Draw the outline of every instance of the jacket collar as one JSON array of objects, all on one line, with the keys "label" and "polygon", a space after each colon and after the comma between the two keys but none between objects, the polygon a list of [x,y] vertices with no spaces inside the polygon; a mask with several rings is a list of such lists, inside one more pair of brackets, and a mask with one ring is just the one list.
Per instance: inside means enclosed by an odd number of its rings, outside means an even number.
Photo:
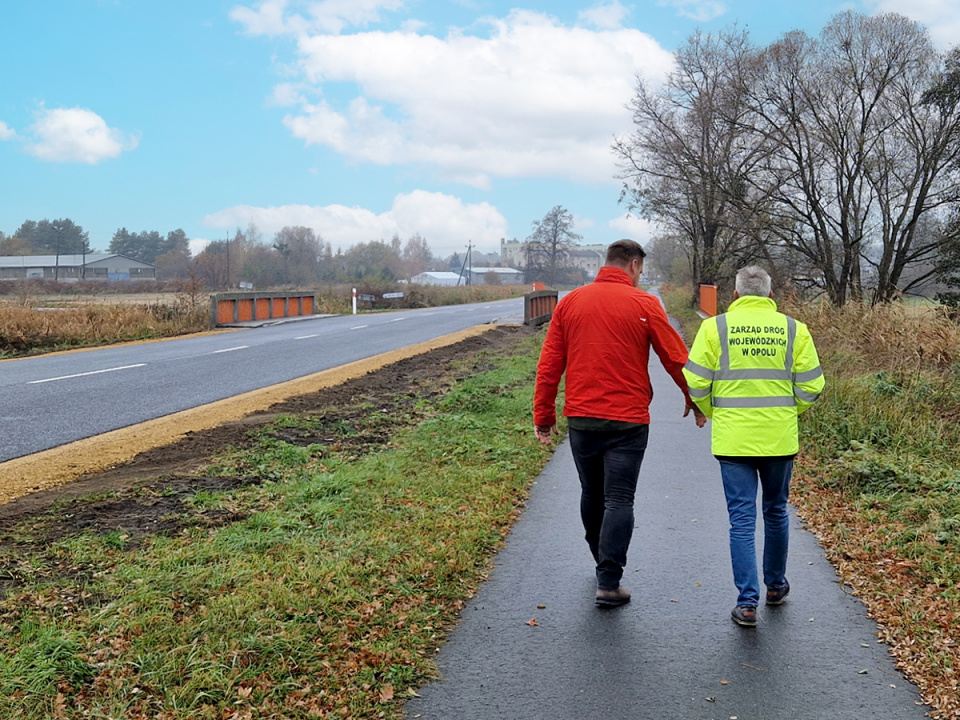
[{"label": "jacket collar", "polygon": [[777,304],[772,298],[766,297],[748,295],[742,296],[732,302],[728,308],[728,312],[736,310],[764,310],[777,311]]},{"label": "jacket collar", "polygon": [[602,266],[593,282],[614,282],[626,284],[633,287],[633,282],[628,273],[623,269],[613,266]]}]

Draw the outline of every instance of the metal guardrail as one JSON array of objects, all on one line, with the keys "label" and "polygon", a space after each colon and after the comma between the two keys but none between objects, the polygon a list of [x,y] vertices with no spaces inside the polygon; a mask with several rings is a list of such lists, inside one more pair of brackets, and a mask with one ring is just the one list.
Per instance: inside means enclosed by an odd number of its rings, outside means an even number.
[{"label": "metal guardrail", "polygon": [[314,314],[316,306],[316,294],[308,292],[239,292],[235,293],[216,293],[211,295],[210,328],[241,322],[308,315]]},{"label": "metal guardrail", "polygon": [[548,322],[551,318],[558,301],[558,291],[554,290],[538,290],[525,294],[524,299],[524,324],[537,326]]}]

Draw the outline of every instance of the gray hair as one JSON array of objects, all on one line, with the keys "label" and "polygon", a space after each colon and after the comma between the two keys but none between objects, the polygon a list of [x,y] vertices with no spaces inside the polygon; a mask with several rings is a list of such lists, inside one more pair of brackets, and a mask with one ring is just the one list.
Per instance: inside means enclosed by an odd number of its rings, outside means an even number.
[{"label": "gray hair", "polygon": [[771,290],[772,283],[770,275],[763,269],[758,266],[748,266],[741,269],[737,272],[735,288],[739,296],[754,296],[769,297]]}]

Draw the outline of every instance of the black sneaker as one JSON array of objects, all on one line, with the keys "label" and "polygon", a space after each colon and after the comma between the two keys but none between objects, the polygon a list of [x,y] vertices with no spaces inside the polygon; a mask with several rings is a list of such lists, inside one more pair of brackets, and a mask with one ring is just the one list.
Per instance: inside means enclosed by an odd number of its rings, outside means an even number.
[{"label": "black sneaker", "polygon": [[783,585],[779,587],[768,587],[766,595],[766,605],[780,605],[788,595],[790,591],[790,585],[785,579]]},{"label": "black sneaker", "polygon": [[630,591],[622,587],[618,587],[617,589],[609,590],[598,589],[596,592],[596,605],[602,607],[614,607],[622,605],[629,602],[631,597]]},{"label": "black sneaker", "polygon": [[756,608],[747,606],[737,606],[732,610],[731,615],[732,620],[742,627],[756,627],[757,623],[756,614]]}]

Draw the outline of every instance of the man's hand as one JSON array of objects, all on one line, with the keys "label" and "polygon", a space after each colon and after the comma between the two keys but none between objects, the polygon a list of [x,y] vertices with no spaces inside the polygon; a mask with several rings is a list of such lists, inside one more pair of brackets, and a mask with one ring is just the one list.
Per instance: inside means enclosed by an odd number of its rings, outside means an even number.
[{"label": "man's hand", "polygon": [[545,445],[550,445],[552,441],[552,435],[559,434],[559,432],[556,424],[548,426],[544,425],[535,425],[535,435],[540,442]]},{"label": "man's hand", "polygon": [[695,420],[697,427],[700,428],[706,426],[707,418],[703,412],[695,405],[686,405],[683,417],[687,417],[691,410],[694,412]]}]

